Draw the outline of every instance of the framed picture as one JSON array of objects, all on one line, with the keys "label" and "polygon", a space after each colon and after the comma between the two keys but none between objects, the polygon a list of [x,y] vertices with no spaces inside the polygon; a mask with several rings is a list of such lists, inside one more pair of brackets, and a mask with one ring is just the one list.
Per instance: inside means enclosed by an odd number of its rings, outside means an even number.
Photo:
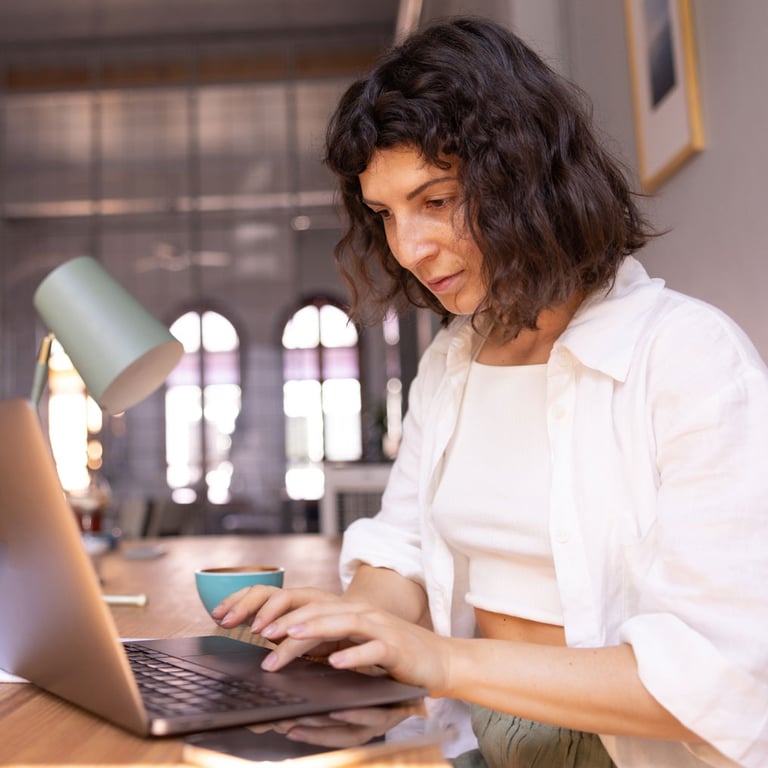
[{"label": "framed picture", "polygon": [[701,121],[690,0],[625,0],[625,14],[636,133],[638,169],[642,190],[652,192],[693,155],[705,147]]}]

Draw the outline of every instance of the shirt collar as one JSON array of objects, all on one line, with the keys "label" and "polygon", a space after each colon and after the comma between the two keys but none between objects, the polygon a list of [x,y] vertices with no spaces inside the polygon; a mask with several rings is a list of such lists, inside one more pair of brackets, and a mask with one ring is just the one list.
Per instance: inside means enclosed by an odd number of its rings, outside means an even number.
[{"label": "shirt collar", "polygon": [[577,311],[566,329],[554,345],[554,349],[565,348],[584,365],[603,372],[620,381],[626,379],[637,342],[664,286],[664,280],[649,277],[643,266],[633,257],[627,257],[619,268],[614,285],[606,292],[602,292],[586,300]]}]

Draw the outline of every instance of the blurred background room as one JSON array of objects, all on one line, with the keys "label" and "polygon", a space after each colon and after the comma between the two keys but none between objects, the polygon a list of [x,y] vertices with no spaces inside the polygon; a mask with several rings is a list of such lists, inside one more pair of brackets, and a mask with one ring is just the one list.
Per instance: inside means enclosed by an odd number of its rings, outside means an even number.
[{"label": "blurred background room", "polygon": [[[508,23],[557,69],[580,84],[594,101],[596,120],[633,173],[638,169],[624,3],[619,0],[150,0],[0,0],[0,397],[26,396],[44,327],[34,311],[31,295],[54,267],[77,256],[92,255],[183,342],[186,353],[161,390],[123,415],[107,416],[89,401],[65,354],[54,348],[48,387],[39,407],[64,485],[74,499],[86,488],[103,498],[104,525],[132,536],[186,533],[340,531],[356,516],[374,512],[398,443],[408,390],[420,354],[436,330],[432,317],[418,313],[391,319],[379,328],[356,329],[346,321],[344,290],[331,256],[340,232],[332,179],[321,164],[325,126],[339,95],[402,32],[430,19],[468,11]],[[768,112],[763,79],[768,68],[768,5],[762,0],[690,0],[704,145],[643,201],[653,221],[670,232],[640,256],[650,271],[680,289],[717,305],[737,319],[768,358],[768,265],[763,228],[768,157],[763,138]]]}]

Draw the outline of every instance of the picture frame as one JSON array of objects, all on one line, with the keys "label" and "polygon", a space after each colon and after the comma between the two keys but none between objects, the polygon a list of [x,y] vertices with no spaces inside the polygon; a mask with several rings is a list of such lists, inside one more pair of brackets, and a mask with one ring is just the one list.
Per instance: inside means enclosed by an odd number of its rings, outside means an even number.
[{"label": "picture frame", "polygon": [[632,90],[639,179],[643,192],[653,192],[695,154],[705,148],[701,116],[695,48],[690,0],[625,0],[625,16],[630,75]]}]

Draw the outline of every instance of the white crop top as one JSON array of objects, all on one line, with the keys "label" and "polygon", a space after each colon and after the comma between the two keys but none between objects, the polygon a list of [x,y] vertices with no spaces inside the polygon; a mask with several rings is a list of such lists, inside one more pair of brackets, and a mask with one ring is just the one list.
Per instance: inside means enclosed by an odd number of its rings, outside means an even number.
[{"label": "white crop top", "polygon": [[490,611],[557,625],[564,624],[548,532],[550,473],[550,459],[546,423],[546,365],[490,366],[474,362],[471,367],[455,432],[446,454],[443,473],[432,505],[435,525],[450,547],[466,555],[469,562],[469,590],[465,598],[470,605]]}]

